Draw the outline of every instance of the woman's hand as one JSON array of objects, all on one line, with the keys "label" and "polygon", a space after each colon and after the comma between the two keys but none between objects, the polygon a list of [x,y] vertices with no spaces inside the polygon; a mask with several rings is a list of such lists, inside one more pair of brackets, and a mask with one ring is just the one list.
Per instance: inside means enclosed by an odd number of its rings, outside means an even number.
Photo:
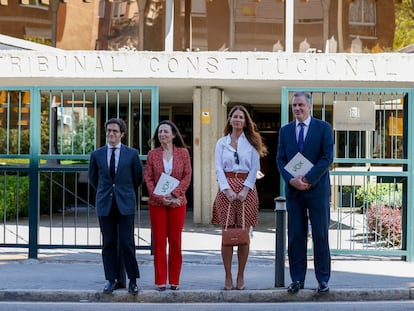
[{"label": "woman's hand", "polygon": [[168,195],[163,196],[163,205],[168,206],[171,204],[174,198],[171,194],[166,194]]},{"label": "woman's hand", "polygon": [[237,199],[237,194],[231,189],[227,189],[223,191],[225,192],[224,193],[229,201],[231,202],[236,199]]},{"label": "woman's hand", "polygon": [[247,187],[243,187],[243,188],[238,194],[237,192],[237,196],[236,199],[240,200],[242,202],[246,200],[249,190],[249,188]]},{"label": "woman's hand", "polygon": [[173,207],[177,207],[181,206],[182,202],[182,198],[180,197],[177,198],[170,194],[163,196],[163,204],[166,206]]}]

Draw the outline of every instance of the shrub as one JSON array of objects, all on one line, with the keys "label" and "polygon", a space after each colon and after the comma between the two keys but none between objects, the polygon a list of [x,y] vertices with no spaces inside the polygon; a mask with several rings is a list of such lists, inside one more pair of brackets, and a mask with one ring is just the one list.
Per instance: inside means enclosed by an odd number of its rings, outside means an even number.
[{"label": "shrub", "polygon": [[368,210],[368,227],[369,231],[375,235],[374,239],[379,239],[384,242],[388,246],[396,246],[401,244],[402,232],[402,212],[401,208],[396,208],[388,205],[380,204],[373,204]]},{"label": "shrub", "polygon": [[387,183],[369,183],[367,187],[359,187],[355,196],[358,201],[363,202],[365,206],[370,206],[374,205],[379,204],[401,208],[402,206],[402,188],[401,184]]},{"label": "shrub", "polygon": [[2,219],[6,218],[6,220],[18,217],[28,217],[29,197],[29,177],[20,175],[11,175],[5,174],[0,180],[0,218]]}]

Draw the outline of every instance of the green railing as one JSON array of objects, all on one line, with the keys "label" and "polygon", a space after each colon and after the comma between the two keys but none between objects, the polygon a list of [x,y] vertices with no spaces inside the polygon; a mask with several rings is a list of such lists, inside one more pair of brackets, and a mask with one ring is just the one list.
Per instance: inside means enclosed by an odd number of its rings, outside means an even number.
[{"label": "green railing", "polygon": [[[291,113],[290,103],[293,93],[299,91],[309,92],[312,97],[313,115],[330,123],[333,127],[335,143],[334,148],[334,161],[330,171],[332,192],[331,203],[330,246],[333,254],[351,254],[401,257],[410,261],[414,260],[413,228],[414,220],[414,197],[412,193],[413,169],[413,104],[413,89],[317,88],[282,88],[281,124],[283,125],[294,119]],[[284,193],[283,180],[280,191]]]},{"label": "green railing", "polygon": [[[104,122],[111,117],[120,117],[127,122],[127,135],[123,142],[140,150],[141,158],[144,162],[150,148],[148,142],[158,123],[158,87],[127,86],[127,87],[93,87],[71,88],[41,87],[0,88],[0,189],[2,200],[0,204],[0,246],[28,248],[30,258],[37,258],[39,249],[56,248],[101,248],[101,238],[94,205],[94,193],[89,185],[87,176],[89,156],[91,151],[105,144]],[[136,224],[136,236],[137,248],[151,249],[151,238],[148,230],[142,230],[140,225],[142,218],[141,195],[142,189],[139,189]]]}]

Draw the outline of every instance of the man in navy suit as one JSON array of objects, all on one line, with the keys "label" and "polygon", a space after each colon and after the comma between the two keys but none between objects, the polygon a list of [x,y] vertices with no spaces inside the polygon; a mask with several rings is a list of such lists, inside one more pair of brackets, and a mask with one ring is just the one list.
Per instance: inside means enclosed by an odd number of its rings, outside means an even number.
[{"label": "man in navy suit", "polygon": [[[319,284],[317,292],[324,293],[329,291],[328,283],[330,278],[331,268],[331,260],[328,237],[330,214],[330,198],[331,190],[330,185],[329,168],[333,160],[333,136],[331,127],[327,122],[311,117],[311,98],[309,94],[302,92],[293,94],[292,103],[292,111],[296,119],[280,129],[277,162],[278,168],[285,183],[286,200],[288,215],[288,253],[290,274],[292,281],[288,288],[288,292],[295,293],[304,288],[304,284],[307,267],[307,252],[308,216],[311,223],[314,254],[314,265],[316,278]],[[288,162],[299,152],[314,165],[308,172],[296,177],[292,176],[285,168]]]},{"label": "man in navy suit", "polygon": [[129,280],[128,292],[134,295],[138,293],[138,289],[136,279],[140,276],[136,258],[134,234],[134,222],[136,206],[137,191],[142,182],[142,166],[138,151],[121,143],[126,131],[126,123],[121,119],[114,118],[107,121],[105,125],[107,144],[93,152],[90,157],[89,174],[90,183],[96,189],[96,210],[103,239],[102,254],[105,275],[107,282],[104,288],[104,293],[111,293],[118,288],[120,259],[122,257]]}]

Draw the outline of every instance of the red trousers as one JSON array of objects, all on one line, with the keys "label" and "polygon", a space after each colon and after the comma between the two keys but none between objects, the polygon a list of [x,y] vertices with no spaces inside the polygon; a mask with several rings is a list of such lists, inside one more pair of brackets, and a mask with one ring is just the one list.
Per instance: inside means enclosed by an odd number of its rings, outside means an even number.
[{"label": "red trousers", "polygon": [[[167,283],[167,273],[170,286],[171,285],[179,286],[179,284],[182,265],[182,231],[184,227],[186,212],[186,205],[175,208],[170,208],[163,206],[150,206],[150,214],[152,238],[154,257],[155,286],[165,286]],[[168,256],[167,253],[167,242],[168,244]]]}]

